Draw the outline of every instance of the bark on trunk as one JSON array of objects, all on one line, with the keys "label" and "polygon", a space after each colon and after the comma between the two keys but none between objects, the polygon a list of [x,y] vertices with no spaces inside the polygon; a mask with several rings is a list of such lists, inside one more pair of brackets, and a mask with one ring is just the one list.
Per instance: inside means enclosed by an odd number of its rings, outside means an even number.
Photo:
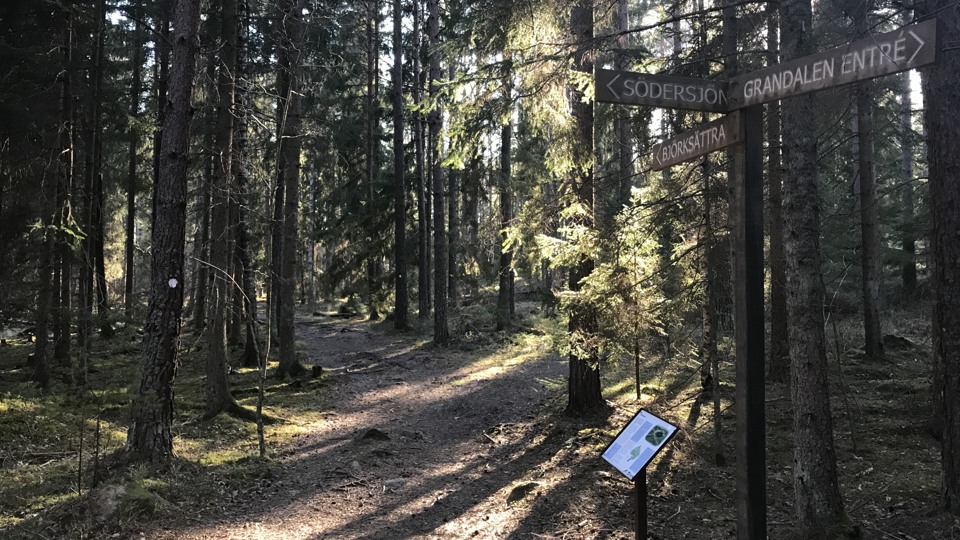
[{"label": "bark on trunk", "polygon": [[227,316],[233,290],[229,267],[232,253],[229,229],[230,198],[233,157],[233,110],[235,87],[234,82],[236,62],[237,8],[235,0],[222,0],[221,5],[219,59],[217,73],[217,92],[218,96],[214,158],[213,182],[210,188],[212,201],[210,226],[212,237],[210,262],[213,281],[207,324],[205,330],[207,345],[205,368],[205,405],[204,418],[211,418],[235,405],[231,395],[227,375]]},{"label": "bark on trunk", "polygon": [[874,361],[882,361],[884,357],[880,312],[880,282],[881,276],[879,227],[877,211],[876,180],[873,159],[873,107],[867,83],[862,83],[856,90],[856,101],[857,173],[859,189],[857,196],[859,200],[861,243],[861,280],[863,299],[863,320],[866,357]]},{"label": "bark on trunk", "polygon": [[[573,416],[581,416],[602,411],[607,407],[601,395],[599,356],[591,338],[598,330],[597,318],[593,307],[579,299],[571,309],[569,324],[570,339],[575,340],[569,359],[568,400],[565,412]],[[594,118],[592,102],[585,102],[581,89],[571,89],[569,98],[577,141],[574,148],[574,168],[571,179],[574,199],[585,211],[578,224],[584,227],[593,227],[592,218],[594,207],[593,148],[593,130]],[[593,36],[593,0],[581,0],[572,8],[571,29],[577,48],[574,54],[573,70],[588,74],[593,73],[593,65],[588,53]],[[582,289],[582,280],[591,274],[594,268],[594,261],[585,255],[581,255],[580,261],[570,269],[570,290],[576,292]]]},{"label": "bark on trunk", "polygon": [[427,0],[428,14],[427,28],[430,44],[430,74],[429,91],[431,100],[435,100],[435,104],[428,115],[429,141],[432,157],[431,161],[433,198],[434,254],[434,341],[437,345],[446,346],[449,341],[449,333],[447,315],[447,279],[448,269],[447,238],[445,222],[444,171],[442,167],[443,155],[440,138],[442,127],[442,109],[439,84],[442,76],[440,64],[440,18],[439,0]]},{"label": "bark on trunk", "polygon": [[[934,273],[935,301],[933,328],[935,365],[941,372],[933,378],[943,382],[934,398],[942,415],[941,449],[943,468],[942,504],[945,509],[955,514],[960,514],[960,283],[960,162],[960,103],[957,97],[957,89],[960,85],[960,49],[948,47],[940,51],[939,62],[925,71],[923,81],[929,174],[929,195],[933,226],[931,246]],[[937,14],[940,21],[941,43],[960,43],[960,12],[945,0],[929,0],[918,7],[918,16]]]},{"label": "bark on trunk", "polygon": [[63,68],[61,73],[61,111],[59,175],[59,184],[57,198],[58,215],[57,220],[61,228],[58,239],[59,281],[54,281],[59,287],[59,300],[56,312],[56,332],[54,356],[60,365],[70,367],[71,339],[73,275],[72,271],[74,258],[71,239],[66,232],[66,227],[72,227],[73,220],[71,198],[74,194],[74,137],[72,75],[73,23],[72,15],[66,12],[62,56]]},{"label": "bark on trunk", "polygon": [[463,171],[450,170],[448,174],[449,180],[448,209],[449,209],[448,240],[448,302],[450,306],[455,308],[459,306],[459,276],[460,236],[460,181]]},{"label": "bark on trunk", "polygon": [[143,366],[139,388],[132,404],[131,419],[127,439],[127,450],[138,459],[161,463],[169,462],[173,452],[172,422],[173,418],[173,385],[178,363],[177,358],[183,300],[184,230],[187,193],[187,168],[190,118],[192,113],[190,100],[197,53],[199,49],[198,34],[200,13],[199,0],[179,0],[174,14],[173,59],[160,155],[160,176],[155,188],[156,209],[152,234],[151,291],[144,329]]},{"label": "bark on trunk", "polygon": [[244,329],[245,339],[244,350],[240,363],[245,367],[258,367],[260,359],[255,326],[257,319],[257,301],[254,263],[251,254],[250,229],[248,208],[250,203],[250,186],[247,167],[248,155],[247,117],[248,113],[248,33],[250,14],[248,0],[239,0],[237,7],[238,15],[237,54],[235,89],[235,131],[234,135],[233,170],[236,181],[239,212],[236,239],[242,274],[242,286],[244,297]]},{"label": "bark on trunk", "polygon": [[[843,538],[851,535],[853,529],[844,509],[838,483],[827,373],[823,312],[823,293],[820,265],[820,248],[819,201],[816,172],[816,116],[812,97],[808,95],[784,101],[782,105],[785,173],[784,194],[785,249],[787,268],[789,326],[791,330],[790,346],[794,441],[794,483],[799,531],[802,538]],[[812,53],[811,24],[811,6],[809,0],[786,0],[781,3],[782,49],[785,61]]]},{"label": "bark on trunk", "polygon": [[[367,53],[367,84],[365,100],[366,120],[365,152],[366,168],[364,181],[365,185],[367,209],[372,220],[375,204],[374,180],[377,172],[377,154],[379,150],[378,129],[379,118],[377,96],[377,83],[379,75],[379,32],[378,28],[379,14],[379,0],[367,0],[367,19],[366,23]],[[368,230],[369,241],[366,265],[366,301],[370,320],[376,320],[380,317],[377,305],[377,298],[379,277],[378,272],[378,255],[376,251],[376,234]]]},{"label": "bark on trunk", "polygon": [[128,159],[128,174],[126,190],[127,204],[124,273],[124,315],[129,318],[131,316],[134,304],[135,274],[135,240],[136,218],[137,168],[140,132],[137,126],[139,117],[142,80],[143,48],[144,37],[142,25],[139,21],[142,17],[142,0],[137,0],[133,7],[135,29],[134,34],[132,58],[132,81],[130,91],[130,107],[129,112],[131,119],[129,134]]},{"label": "bark on trunk", "polygon": [[394,163],[394,259],[395,281],[394,327],[402,330],[408,327],[407,261],[406,246],[406,213],[405,158],[403,140],[403,130],[402,39],[402,25],[403,17],[401,0],[393,0],[393,47],[394,51],[393,80],[393,141]]},{"label": "bark on trunk", "polygon": [[[784,256],[783,217],[782,212],[783,196],[781,152],[781,115],[779,102],[774,102],[767,105],[768,183],[768,216],[770,275],[770,319],[771,323],[769,367],[768,372],[770,379],[776,382],[784,383],[788,381],[790,376],[787,311],[786,266]],[[778,21],[777,4],[771,3],[767,7],[768,17],[767,41],[768,45],[767,66],[779,64]]]},{"label": "bark on trunk", "polygon": [[[498,271],[498,297],[496,317],[496,330],[501,331],[512,325],[511,294],[511,288],[513,284],[512,249],[507,246],[507,232],[513,212],[512,203],[512,161],[511,157],[512,149],[512,121],[509,117],[501,129],[500,184],[499,188],[500,202],[499,206],[500,222],[500,253]],[[510,80],[512,76],[512,70],[508,66],[504,90],[505,96],[510,110],[511,91],[512,87]]]},{"label": "bark on trunk", "polygon": [[301,102],[300,96],[301,54],[304,38],[304,29],[302,19],[302,0],[282,0],[283,27],[284,35],[281,40],[280,57],[280,72],[286,74],[280,97],[282,114],[282,134],[278,156],[278,168],[284,184],[283,235],[280,262],[280,304],[278,314],[278,334],[280,350],[280,359],[277,371],[278,378],[300,375],[304,370],[297,357],[295,337],[295,298],[298,239],[298,214],[299,198]]},{"label": "bark on trunk", "polygon": [[[881,281],[882,277],[880,243],[879,220],[878,216],[873,141],[874,137],[872,92],[869,82],[862,82],[855,88],[857,121],[859,194],[861,225],[861,256],[863,307],[863,318],[866,356],[874,361],[882,361],[884,357],[880,312],[881,306]],[[867,14],[870,8],[866,1],[855,2],[854,23],[857,38],[865,36],[868,30]]]},{"label": "bark on trunk", "polygon": [[413,37],[414,41],[413,64],[414,79],[413,83],[414,123],[415,156],[416,164],[418,215],[418,316],[422,321],[430,316],[430,261],[429,228],[430,216],[428,210],[428,200],[429,196],[425,168],[424,121],[418,107],[422,100],[422,76],[420,64],[420,46],[422,35],[420,26],[422,3],[418,0],[413,2]]}]

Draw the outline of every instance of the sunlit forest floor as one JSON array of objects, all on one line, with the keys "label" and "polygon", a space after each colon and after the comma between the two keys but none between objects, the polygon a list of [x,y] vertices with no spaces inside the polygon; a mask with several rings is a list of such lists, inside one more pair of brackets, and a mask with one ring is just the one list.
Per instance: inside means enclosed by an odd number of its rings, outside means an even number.
[{"label": "sunlit forest floor", "polygon": [[[605,396],[614,407],[609,417],[578,421],[564,416],[566,364],[554,347],[563,336],[561,322],[543,316],[535,303],[518,305],[520,322],[512,332],[491,333],[492,316],[484,306],[461,308],[450,320],[457,342],[449,349],[435,349],[424,332],[395,333],[389,322],[371,323],[320,308],[300,313],[297,336],[304,364],[323,366],[323,375],[290,381],[267,380],[266,413],[283,421],[266,427],[268,459],[258,459],[255,426],[225,416],[201,423],[203,351],[201,338],[187,333],[183,341],[183,364],[177,382],[176,460],[166,473],[117,466],[114,456],[122,449],[129,402],[137,381],[139,338],[133,331],[95,342],[88,392],[80,397],[64,383],[43,397],[29,383],[29,337],[9,336],[0,355],[0,538],[242,538],[311,539],[364,538],[633,539],[632,485],[599,457],[604,447],[641,405],[682,426],[679,433],[648,470],[650,537],[663,540],[735,538],[733,378],[732,343],[725,343],[721,375],[722,467],[714,464],[713,403],[701,394],[697,351],[673,348],[668,358],[661,343],[651,343],[642,366],[640,400],[636,395],[632,360],[608,359],[603,365]],[[835,432],[845,504],[868,538],[909,540],[960,538],[960,520],[936,511],[940,471],[939,446],[926,431],[930,405],[930,344],[926,305],[888,315],[887,361],[875,364],[862,358],[857,317],[828,324]],[[793,514],[789,389],[772,383],[767,387],[768,449],[768,519],[771,539],[788,538]],[[256,401],[257,370],[239,368],[230,376],[235,396],[250,408]]]}]

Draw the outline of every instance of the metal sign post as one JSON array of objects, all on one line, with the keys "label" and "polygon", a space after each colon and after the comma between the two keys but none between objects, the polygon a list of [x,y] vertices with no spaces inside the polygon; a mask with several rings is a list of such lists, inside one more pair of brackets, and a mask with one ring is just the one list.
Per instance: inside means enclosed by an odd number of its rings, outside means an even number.
[{"label": "metal sign post", "polygon": [[602,457],[628,478],[634,482],[636,494],[636,536],[637,540],[647,540],[647,498],[646,467],[658,453],[662,450],[677,431],[677,426],[641,408],[602,453]]},{"label": "metal sign post", "polygon": [[647,494],[646,467],[643,467],[639,473],[634,479],[636,491],[636,514],[637,518],[636,529],[636,540],[647,540],[648,536],[647,507]]}]

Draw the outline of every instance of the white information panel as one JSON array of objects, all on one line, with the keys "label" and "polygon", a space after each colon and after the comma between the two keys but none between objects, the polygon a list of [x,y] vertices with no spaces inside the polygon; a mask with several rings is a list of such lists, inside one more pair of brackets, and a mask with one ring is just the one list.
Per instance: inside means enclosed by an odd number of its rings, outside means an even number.
[{"label": "white information panel", "polygon": [[641,409],[623,429],[603,453],[602,457],[631,480],[655,457],[677,430],[677,426],[645,410]]}]

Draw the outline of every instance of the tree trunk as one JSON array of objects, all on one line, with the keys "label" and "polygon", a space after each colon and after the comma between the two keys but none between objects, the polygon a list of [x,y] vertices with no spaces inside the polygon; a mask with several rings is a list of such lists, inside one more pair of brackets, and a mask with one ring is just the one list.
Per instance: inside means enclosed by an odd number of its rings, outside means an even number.
[{"label": "tree trunk", "polygon": [[[901,238],[904,261],[901,268],[902,272],[902,298],[911,298],[915,292],[917,285],[917,275],[915,237],[915,212],[914,191],[915,187],[913,162],[914,156],[914,141],[911,94],[910,73],[901,74],[901,105],[900,109],[901,129],[901,171],[902,175],[901,202],[902,221]],[[904,24],[909,24],[908,16],[904,15]]]},{"label": "tree trunk", "polygon": [[43,195],[43,221],[44,227],[39,248],[40,252],[38,272],[39,280],[37,298],[35,324],[35,339],[33,379],[41,389],[46,390],[49,385],[50,377],[49,346],[50,306],[53,296],[51,277],[53,269],[55,245],[54,235],[49,230],[55,210],[54,194],[45,189]]},{"label": "tree trunk", "polygon": [[142,0],[137,0],[133,8],[135,31],[131,57],[132,61],[132,81],[130,91],[130,113],[131,121],[128,135],[129,139],[128,153],[127,204],[124,273],[124,314],[127,318],[131,318],[134,302],[135,274],[135,248],[137,169],[139,141],[139,131],[138,124],[141,95],[144,34],[140,20],[142,16]]},{"label": "tree trunk", "polygon": [[192,111],[190,100],[197,53],[199,48],[198,33],[200,15],[199,0],[178,0],[174,14],[173,59],[170,71],[169,91],[160,156],[161,161],[159,182],[155,186],[156,209],[152,234],[151,292],[144,327],[143,366],[139,388],[132,404],[131,419],[127,439],[127,450],[140,460],[168,463],[173,453],[173,385],[178,363],[178,350],[183,299],[185,213],[187,196],[187,168],[190,118]]},{"label": "tree trunk", "polygon": [[[630,203],[633,174],[633,164],[634,156],[631,111],[634,107],[622,106],[618,110],[616,122],[616,130],[618,142],[617,153],[619,172],[618,194],[616,209],[620,210],[622,206]],[[616,70],[628,70],[628,52],[630,47],[628,30],[629,26],[629,0],[618,0],[617,29],[623,33],[619,39],[618,50],[615,56]]]},{"label": "tree trunk", "polygon": [[709,159],[703,159],[703,176],[705,180],[703,215],[704,222],[703,257],[703,268],[705,287],[702,312],[703,337],[701,375],[701,385],[704,395],[709,395],[713,400],[714,460],[718,466],[725,462],[722,450],[719,384],[719,362],[718,339],[719,335],[718,312],[718,297],[721,275],[719,271],[722,252],[713,223],[714,199],[716,195],[712,188],[709,167]]},{"label": "tree trunk", "polygon": [[[499,280],[498,285],[498,297],[496,317],[496,330],[501,331],[512,325],[511,297],[510,293],[514,278],[512,264],[513,251],[507,244],[508,235],[507,231],[513,214],[512,201],[512,146],[513,130],[511,114],[507,113],[507,119],[501,128],[500,180],[499,192],[500,196],[500,253],[498,271]],[[512,86],[511,81],[513,74],[511,61],[508,56],[505,60],[507,67],[503,90],[508,109],[512,113]]]},{"label": "tree trunk", "polygon": [[[214,165],[212,157],[205,160],[205,169],[199,179],[199,193],[196,207],[197,231],[194,237],[193,263],[195,270],[193,282],[193,299],[191,304],[192,318],[192,326],[197,330],[202,330],[207,322],[208,304],[207,300],[210,289],[210,281],[211,271],[208,265],[210,258],[210,208],[212,204],[211,184],[214,173]],[[206,148],[212,148],[210,137],[207,134],[204,138]]]},{"label": "tree trunk", "polygon": [[[365,184],[367,211],[373,220],[376,205],[374,183],[377,172],[377,155],[379,148],[378,131],[377,127],[379,122],[377,94],[377,83],[379,75],[379,52],[378,48],[379,38],[379,0],[366,0],[367,6],[366,34],[367,42],[367,74],[365,104],[366,119]],[[366,275],[367,281],[366,300],[370,320],[380,319],[377,305],[378,280],[378,260],[376,234],[372,231],[368,231],[369,243],[367,247]]]},{"label": "tree trunk", "polygon": [[[285,188],[284,183],[283,170],[280,165],[281,159],[278,149],[278,172],[273,189],[273,215],[271,223],[270,271],[271,277],[268,292],[268,316],[270,320],[270,329],[278,329],[278,316],[282,301],[281,296],[281,282],[280,278],[282,247],[284,240],[283,236]],[[282,126],[285,122],[282,111],[278,111],[278,126]],[[282,75],[278,75],[278,88],[281,88],[280,81]],[[278,131],[278,137],[283,145],[282,134]]]},{"label": "tree trunk", "polygon": [[[579,416],[602,411],[607,407],[601,395],[599,356],[595,346],[591,344],[592,338],[598,331],[598,323],[594,308],[579,299],[571,308],[568,328],[571,339],[575,342],[569,357],[568,401],[565,411],[568,415]],[[593,139],[594,115],[592,103],[584,100],[583,92],[578,88],[571,88],[569,93],[576,140],[573,151],[574,167],[571,180],[574,199],[584,210],[584,214],[578,218],[578,225],[589,228],[593,227],[592,217],[594,209]],[[594,70],[588,51],[593,39],[593,0],[581,0],[572,8],[571,29],[577,49],[574,54],[573,70],[590,75]],[[593,272],[594,262],[588,255],[581,254],[580,259],[570,270],[570,288],[574,293],[582,289],[582,280]]]},{"label": "tree trunk", "polygon": [[235,89],[235,112],[234,157],[233,171],[236,181],[239,212],[236,235],[237,249],[241,266],[245,321],[245,342],[243,355],[240,363],[245,367],[257,367],[259,362],[257,338],[254,326],[257,320],[257,300],[254,263],[251,255],[250,228],[248,207],[251,200],[247,165],[248,155],[247,117],[248,113],[248,31],[250,19],[248,0],[238,0],[238,14],[237,57]]},{"label": "tree trunk", "polygon": [[[801,538],[820,539],[852,537],[853,527],[844,509],[838,483],[827,373],[823,312],[823,293],[820,264],[820,248],[819,201],[816,172],[816,117],[813,98],[808,95],[786,100],[782,102],[785,178],[784,200],[785,246],[787,270],[789,326],[791,330],[790,350],[794,439],[794,483],[799,530]],[[788,60],[812,53],[811,26],[811,6],[809,0],[785,0],[781,4],[781,42],[784,60]]]},{"label": "tree trunk", "polygon": [[[165,123],[165,119],[169,81],[170,57],[171,44],[170,39],[170,27],[173,8],[176,0],[157,0],[158,10],[157,32],[155,36],[154,43],[157,59],[154,65],[154,79],[156,86],[156,98],[157,120],[154,136],[153,161],[154,175],[154,186],[159,182],[161,160],[162,130]],[[156,217],[156,190],[154,189],[151,198],[151,227]]]},{"label": "tree trunk", "polygon": [[235,90],[237,23],[237,6],[235,0],[222,0],[221,5],[219,56],[217,72],[217,93],[218,97],[215,139],[213,183],[210,187],[212,201],[210,226],[212,237],[210,262],[213,279],[211,303],[207,312],[208,322],[205,329],[207,345],[205,368],[205,405],[204,418],[210,419],[236,405],[230,392],[227,370],[227,316],[233,290],[229,267],[232,253],[229,230],[230,199],[233,158],[233,110]]},{"label": "tree trunk", "polygon": [[[50,229],[57,224],[58,215],[62,218],[60,205],[66,202],[59,200],[66,181],[72,170],[72,130],[71,62],[73,42],[73,19],[69,10],[64,9],[61,48],[61,71],[59,83],[61,88],[60,117],[61,123],[56,143],[50,149],[50,156],[59,156],[58,182],[45,182],[41,184],[39,193],[40,199],[41,225],[37,249],[39,253],[37,270],[38,282],[34,323],[35,338],[32,379],[42,391],[47,391],[50,381],[50,356],[49,352],[51,323],[60,324],[62,315],[51,321],[51,306],[55,294],[59,294],[60,282],[53,279],[54,266],[58,254],[57,235]],[[60,328],[60,341],[68,341],[67,350],[69,350],[69,326],[65,336]],[[55,343],[56,348],[62,347],[62,343]]]},{"label": "tree trunk", "polygon": [[393,142],[394,164],[394,254],[395,283],[394,328],[402,330],[408,327],[407,261],[406,246],[406,210],[405,159],[403,140],[403,106],[402,25],[403,17],[401,0],[393,0],[393,47],[394,51],[393,80]]},{"label": "tree trunk", "polygon": [[458,261],[460,256],[460,202],[461,196],[460,181],[463,171],[457,170],[450,170],[448,174],[449,185],[448,204],[449,215],[448,236],[448,302],[451,307],[459,307],[459,265]]},{"label": "tree trunk", "polygon": [[[782,383],[788,382],[790,375],[787,312],[786,267],[784,256],[783,217],[782,212],[783,196],[781,152],[781,114],[779,101],[767,105],[768,180],[768,216],[770,275],[770,350],[768,374],[771,380]],[[779,64],[778,43],[778,21],[777,4],[770,2],[767,7],[768,17],[767,41],[768,47],[767,66]]]},{"label": "tree trunk", "polygon": [[[231,125],[231,137],[232,141],[231,150],[231,174],[227,182],[229,187],[228,216],[229,260],[229,273],[231,280],[228,286],[229,296],[232,302],[232,307],[228,310],[227,331],[227,341],[230,346],[240,345],[242,338],[242,330],[245,325],[246,319],[244,313],[243,269],[244,265],[238,246],[237,236],[240,220],[240,211],[235,180],[236,175],[232,168],[237,159],[233,156],[236,146],[236,135],[235,126]],[[234,82],[234,110],[236,107],[235,92],[235,79]],[[235,122],[236,113],[231,111],[233,118],[231,124]]]},{"label": "tree trunk", "polygon": [[420,61],[420,45],[422,37],[420,26],[422,5],[419,0],[413,0],[413,28],[412,32],[414,41],[413,62],[413,76],[414,132],[417,186],[418,216],[418,316],[422,321],[430,316],[430,261],[429,228],[430,217],[428,209],[428,201],[429,197],[424,160],[425,156],[424,131],[424,123],[419,107],[422,100],[422,85]]},{"label": "tree trunk", "polygon": [[[855,87],[856,102],[858,151],[859,201],[861,224],[861,256],[863,304],[864,308],[863,317],[866,356],[875,362],[883,360],[884,356],[880,313],[881,305],[881,282],[882,278],[879,223],[877,204],[876,177],[874,165],[873,133],[873,105],[869,82],[862,82]],[[856,38],[864,37],[868,32],[867,14],[870,8],[866,1],[855,2],[854,15],[854,23]]]},{"label": "tree trunk", "polygon": [[[931,247],[934,273],[935,303],[933,326],[935,366],[939,367],[942,386],[934,398],[942,412],[942,427],[941,448],[943,468],[942,506],[953,514],[960,514],[960,398],[960,327],[960,237],[957,233],[960,229],[960,119],[957,112],[960,108],[957,91],[960,86],[960,49],[948,46],[939,52],[939,62],[924,72],[923,87],[928,153],[930,202],[933,226]],[[936,14],[940,20],[941,44],[960,43],[960,12],[945,0],[928,0],[918,6],[918,17]]]},{"label": "tree trunk", "polygon": [[446,346],[449,341],[449,333],[447,315],[448,298],[447,293],[448,256],[447,251],[447,233],[445,224],[444,171],[442,167],[443,155],[440,138],[442,127],[442,103],[440,97],[440,80],[442,76],[440,64],[440,18],[439,0],[427,0],[428,13],[427,30],[430,42],[429,95],[435,102],[428,115],[429,141],[432,156],[431,163],[432,170],[434,247],[434,341],[437,345]]},{"label": "tree trunk", "polygon": [[854,127],[856,139],[854,149],[856,155],[855,172],[857,191],[857,206],[860,212],[861,252],[861,280],[863,299],[863,320],[866,357],[876,361],[883,360],[884,356],[882,339],[880,315],[880,254],[875,173],[873,159],[873,107],[867,83],[862,83],[855,88]]},{"label": "tree trunk", "polygon": [[302,18],[303,0],[280,0],[284,23],[280,51],[280,72],[283,78],[278,109],[282,111],[282,134],[278,156],[278,169],[284,183],[283,234],[280,262],[280,304],[278,314],[278,334],[280,350],[280,359],[277,371],[277,377],[297,376],[303,372],[304,368],[297,358],[295,335],[295,300],[297,251],[298,247],[299,167],[301,144],[300,140],[301,114],[301,54],[304,41],[304,28]]},{"label": "tree trunk", "polygon": [[74,115],[72,83],[73,63],[72,59],[73,45],[73,15],[66,11],[62,56],[63,68],[61,74],[61,111],[59,175],[59,185],[57,197],[57,221],[61,228],[58,234],[59,280],[53,283],[59,286],[59,300],[56,312],[56,335],[54,355],[60,365],[70,367],[73,276],[72,271],[74,258],[73,243],[65,228],[73,226],[74,217],[72,213],[71,199],[74,194]]}]

